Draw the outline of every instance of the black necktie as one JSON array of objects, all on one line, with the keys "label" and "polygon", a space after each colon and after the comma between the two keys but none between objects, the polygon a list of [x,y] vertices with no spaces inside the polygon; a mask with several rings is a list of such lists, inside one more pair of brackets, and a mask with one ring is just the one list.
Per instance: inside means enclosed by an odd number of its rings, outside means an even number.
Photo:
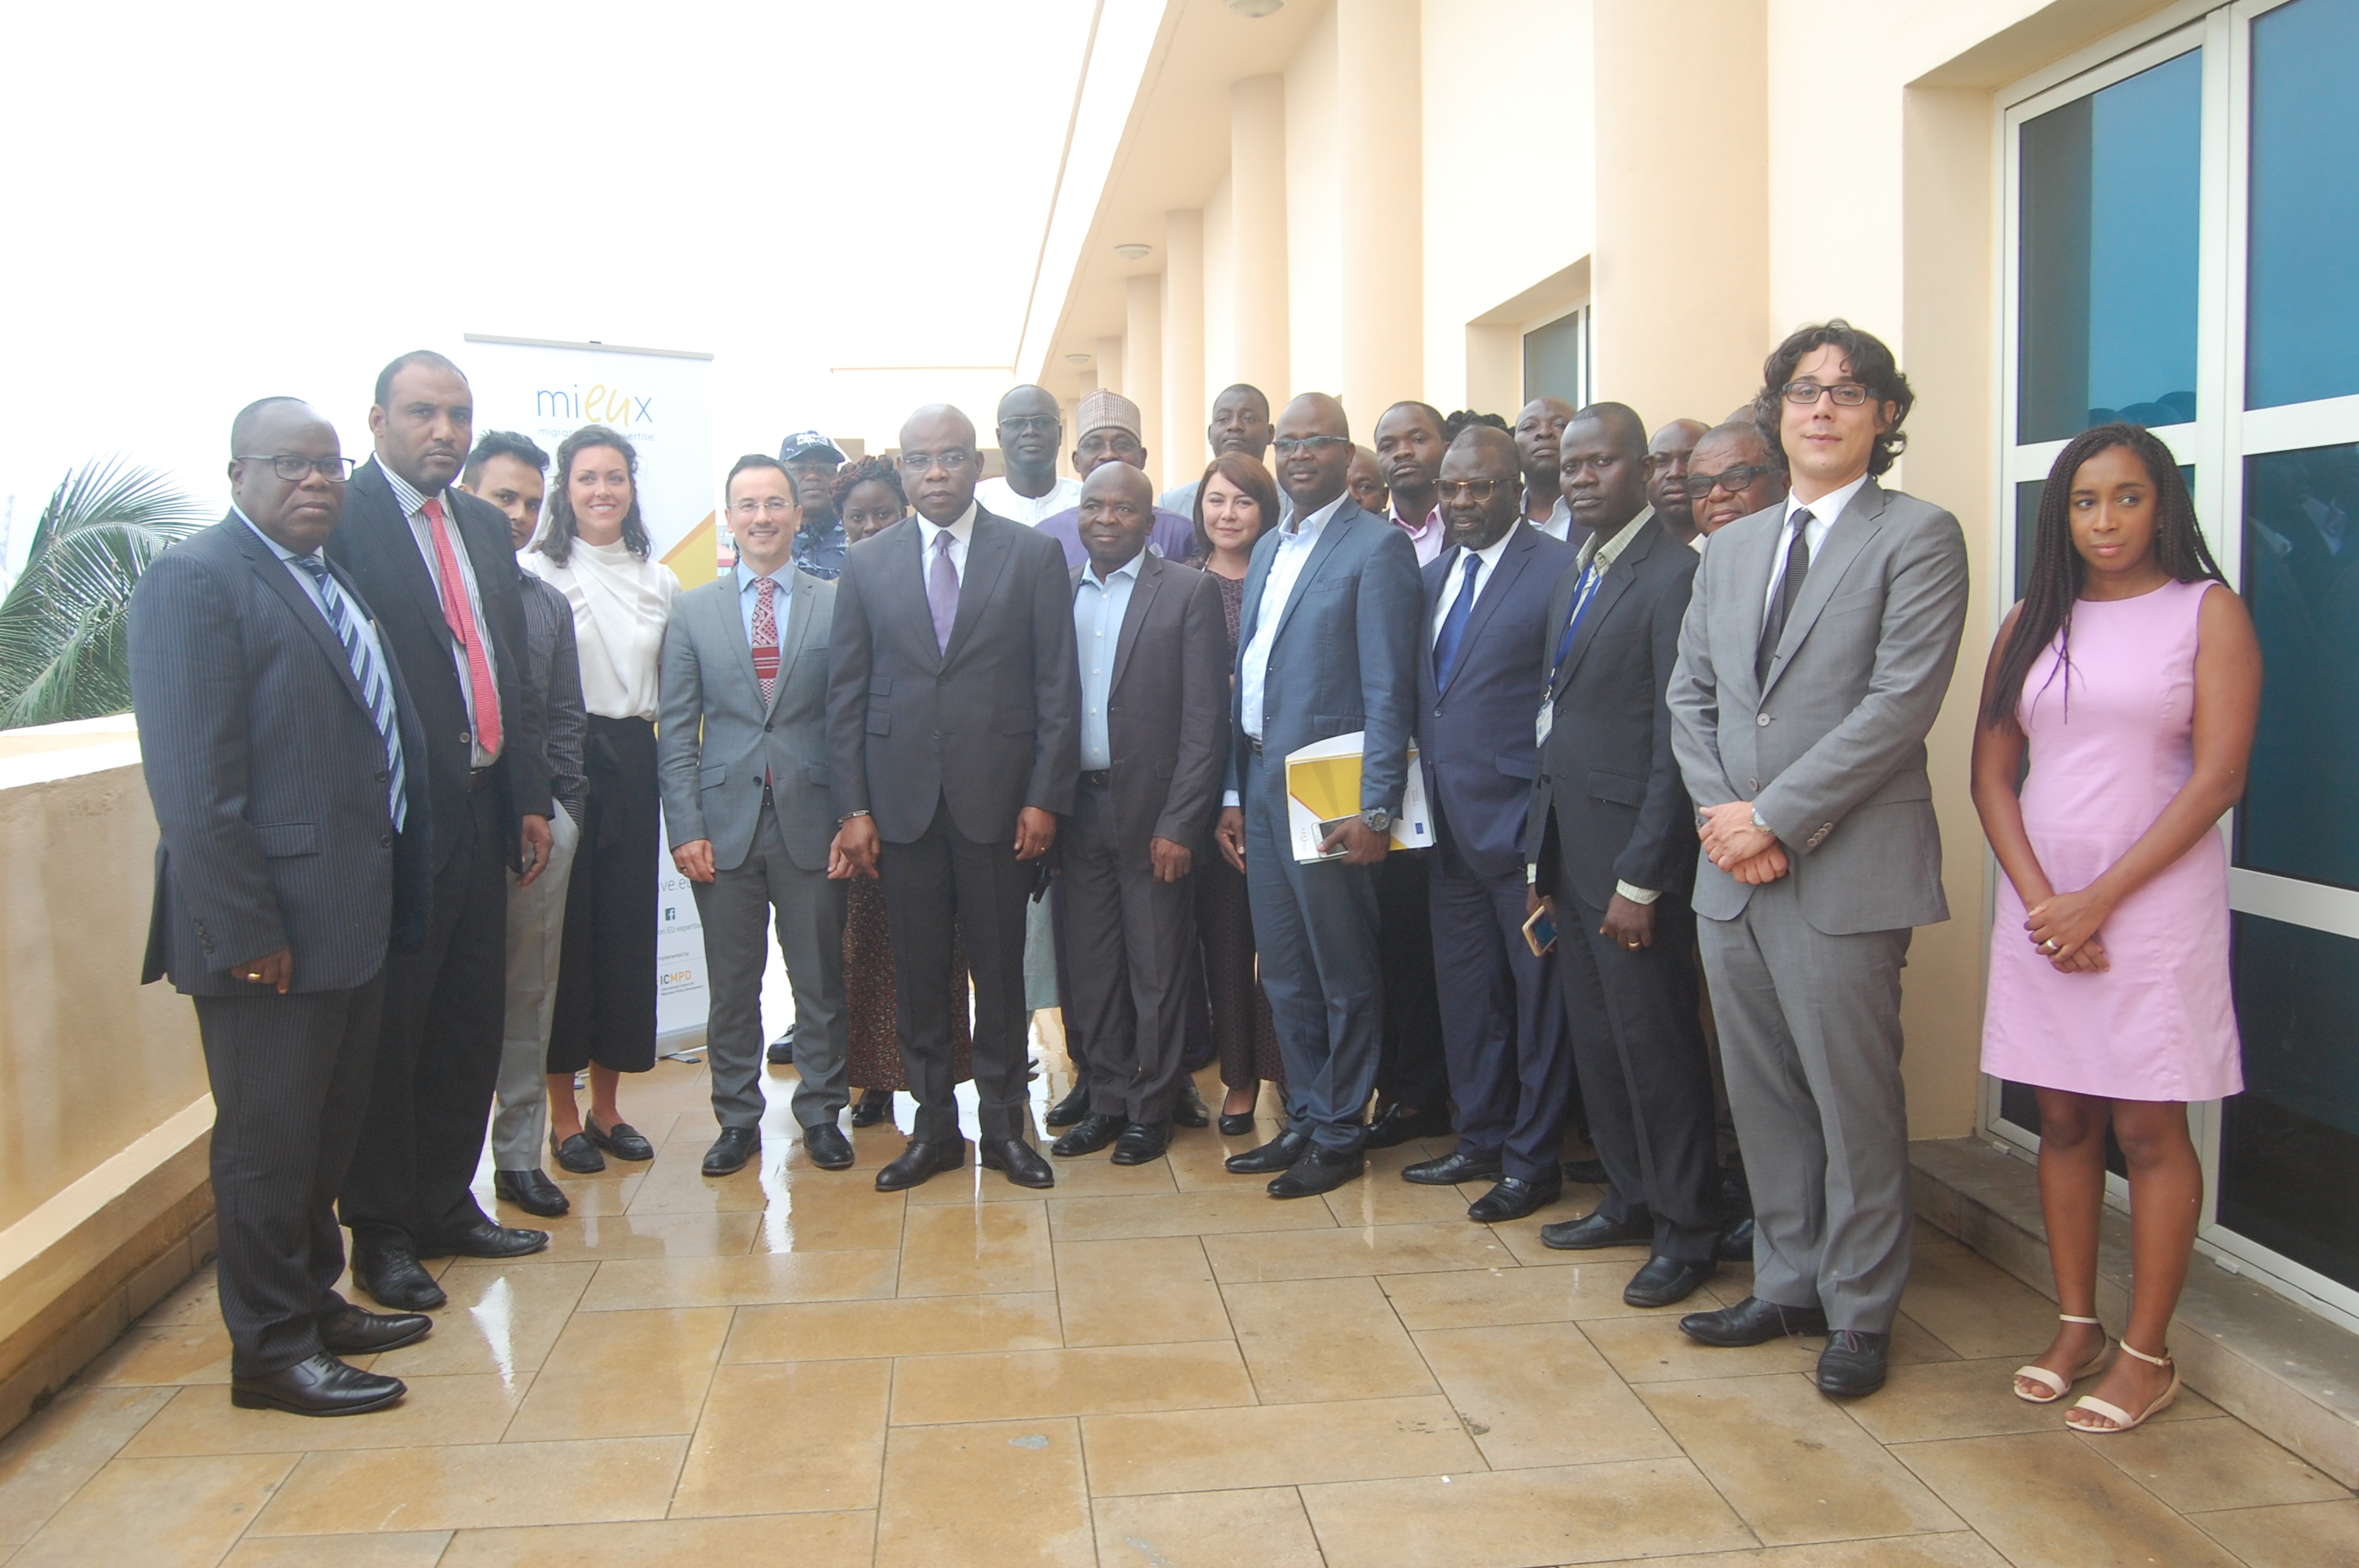
[{"label": "black necktie", "polygon": [[1765,681],[1810,564],[1807,531],[1812,514],[1806,509],[1796,512],[1792,520],[1793,536],[1786,556],[1784,573],[1769,605],[1756,654],[1756,679]]}]

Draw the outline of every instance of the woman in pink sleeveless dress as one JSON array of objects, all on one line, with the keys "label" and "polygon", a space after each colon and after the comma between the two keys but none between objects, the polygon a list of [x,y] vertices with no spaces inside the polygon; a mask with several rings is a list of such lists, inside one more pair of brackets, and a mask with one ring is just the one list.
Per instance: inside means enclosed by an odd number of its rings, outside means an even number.
[{"label": "woman in pink sleeveless dress", "polygon": [[[2004,875],[1993,927],[1982,1070],[2036,1088],[2041,1124],[2039,1183],[2062,1324],[2049,1349],[2015,1375],[2018,1398],[2054,1403],[2082,1376],[2104,1375],[2065,1419],[2076,1432],[2125,1432],[2169,1405],[2180,1385],[2165,1343],[2198,1227],[2202,1176],[2187,1130],[2186,1103],[2231,1096],[2244,1087],[2229,973],[2228,860],[2217,822],[2242,797],[2262,677],[2259,651],[2245,605],[2224,584],[2203,543],[2175,458],[2146,429],[2114,423],[2082,434],[2056,460],[2039,505],[2026,596],[2003,626],[1987,671],[1973,757],[1973,795]],[[2108,1123],[2128,1161],[2135,1292],[2116,1357],[2095,1315],[2096,1268]]]}]

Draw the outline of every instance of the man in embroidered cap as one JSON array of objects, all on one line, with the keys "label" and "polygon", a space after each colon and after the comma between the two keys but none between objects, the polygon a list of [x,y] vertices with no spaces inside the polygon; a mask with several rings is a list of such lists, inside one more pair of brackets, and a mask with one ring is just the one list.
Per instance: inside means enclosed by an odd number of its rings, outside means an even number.
[{"label": "man in embroidered cap", "polygon": [[[1106,461],[1121,461],[1144,470],[1149,455],[1143,443],[1142,420],[1137,405],[1119,394],[1102,390],[1092,392],[1082,400],[1077,415],[1078,440],[1071,457],[1076,474],[1084,481],[1092,470]],[[1192,518],[1157,507],[1147,549],[1158,556],[1184,563],[1192,552],[1194,535]],[[1076,504],[1039,522],[1038,530],[1061,545],[1069,568],[1078,568],[1089,558],[1080,535],[1080,510]]]}]

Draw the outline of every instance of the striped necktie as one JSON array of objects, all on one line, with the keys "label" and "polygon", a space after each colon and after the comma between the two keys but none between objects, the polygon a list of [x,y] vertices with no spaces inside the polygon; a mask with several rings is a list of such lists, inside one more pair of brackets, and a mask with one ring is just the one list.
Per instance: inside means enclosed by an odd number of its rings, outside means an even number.
[{"label": "striped necktie", "polygon": [[384,743],[388,768],[390,814],[396,830],[402,828],[406,819],[405,765],[391,685],[370,641],[360,633],[360,617],[322,559],[315,556],[295,556],[290,562],[310,577],[318,589],[330,626],[345,650],[352,674]]},{"label": "striped necktie", "polygon": [[777,582],[769,576],[756,579],[756,598],[752,618],[751,654],[763,703],[768,707],[774,698],[780,662],[780,654],[774,601]]}]

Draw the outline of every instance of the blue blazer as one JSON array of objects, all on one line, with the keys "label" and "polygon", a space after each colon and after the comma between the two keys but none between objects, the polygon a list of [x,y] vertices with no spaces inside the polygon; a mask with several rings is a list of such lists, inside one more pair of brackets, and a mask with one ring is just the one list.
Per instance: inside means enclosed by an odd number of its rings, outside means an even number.
[{"label": "blue blazer", "polygon": [[1446,550],[1423,568],[1423,614],[1419,625],[1418,745],[1430,801],[1438,804],[1453,848],[1473,871],[1487,879],[1521,877],[1527,810],[1538,769],[1536,719],[1546,691],[1549,645],[1548,610],[1560,580],[1576,561],[1578,550],[1518,521],[1471,613],[1447,687],[1438,682],[1432,632],[1434,617],[1445,599],[1455,598],[1465,556],[1458,547]]},{"label": "blue blazer", "polygon": [[[1362,807],[1398,811],[1406,785],[1408,747],[1413,732],[1419,592],[1415,548],[1400,529],[1346,497],[1321,532],[1279,616],[1264,685],[1264,746],[1272,767],[1289,751],[1341,734],[1364,730]],[[1256,544],[1245,581],[1241,611],[1228,788],[1241,789],[1241,754],[1249,750],[1242,720],[1244,655],[1256,635],[1263,614],[1262,593],[1280,536],[1271,528]]]}]

